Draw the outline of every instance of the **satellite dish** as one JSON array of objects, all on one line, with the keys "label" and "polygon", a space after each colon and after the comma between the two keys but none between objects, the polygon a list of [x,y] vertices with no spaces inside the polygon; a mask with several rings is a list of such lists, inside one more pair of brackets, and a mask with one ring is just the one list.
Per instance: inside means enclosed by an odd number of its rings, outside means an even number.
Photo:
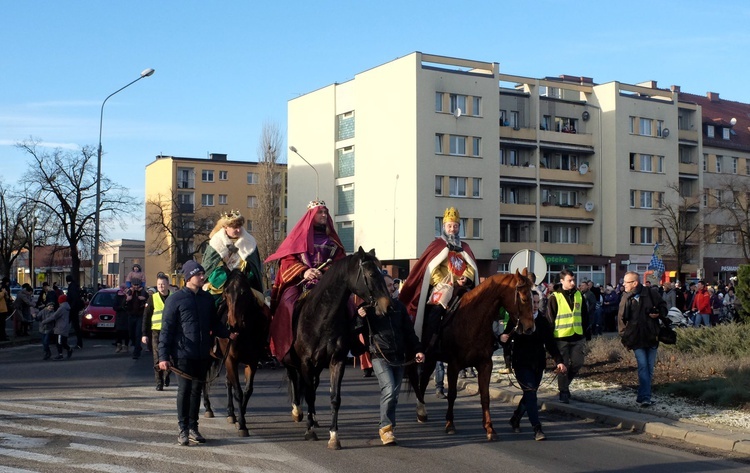
[{"label": "satellite dish", "polygon": [[584,111],[582,114],[582,117],[583,121],[588,121],[590,117],[590,115],[588,111]]},{"label": "satellite dish", "polygon": [[459,118],[462,114],[462,111],[458,106],[453,113],[455,118]]},{"label": "satellite dish", "polygon": [[584,204],[584,208],[587,212],[591,212],[594,208],[594,204],[592,201],[588,201]]},{"label": "satellite dish", "polygon": [[735,126],[737,122],[737,119],[736,118],[732,118],[730,121],[731,126]]},{"label": "satellite dish", "polygon": [[664,128],[662,132],[662,137],[664,137],[665,138],[669,136],[669,132],[670,133],[668,128]]},{"label": "satellite dish", "polygon": [[588,171],[589,169],[588,164],[584,163],[580,165],[578,170],[581,175],[585,175]]}]

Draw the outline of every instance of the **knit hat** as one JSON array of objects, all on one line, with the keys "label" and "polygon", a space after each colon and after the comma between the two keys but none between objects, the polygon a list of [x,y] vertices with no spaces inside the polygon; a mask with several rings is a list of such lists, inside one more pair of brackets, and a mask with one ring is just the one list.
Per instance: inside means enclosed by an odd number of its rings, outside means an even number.
[{"label": "knit hat", "polygon": [[190,260],[183,264],[182,269],[185,280],[186,282],[191,278],[197,274],[201,272],[205,272],[204,268],[198,263],[194,260]]},{"label": "knit hat", "polygon": [[57,301],[58,303],[59,304],[63,304],[61,303],[67,302],[67,296],[64,294],[63,294],[59,296]]}]

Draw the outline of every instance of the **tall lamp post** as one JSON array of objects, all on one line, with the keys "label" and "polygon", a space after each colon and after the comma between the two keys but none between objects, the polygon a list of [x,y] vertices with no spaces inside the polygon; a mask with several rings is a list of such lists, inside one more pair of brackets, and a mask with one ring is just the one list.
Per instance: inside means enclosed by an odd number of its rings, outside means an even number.
[{"label": "tall lamp post", "polygon": [[107,96],[102,104],[100,114],[99,140],[98,147],[97,163],[96,190],[95,226],[92,272],[92,281],[94,292],[98,291],[99,276],[98,263],[98,259],[100,232],[100,212],[101,198],[100,194],[101,180],[102,144],[102,135],[103,113],[104,107],[108,99],[138,81],[146,77],[153,75],[155,71],[152,67],[141,72],[139,77]]},{"label": "tall lamp post", "polygon": [[318,172],[314,166],[309,162],[300,154],[295,146],[289,146],[289,148],[292,152],[296,154],[307,164],[312,168],[316,175],[316,200],[320,199],[319,198],[319,176]]}]

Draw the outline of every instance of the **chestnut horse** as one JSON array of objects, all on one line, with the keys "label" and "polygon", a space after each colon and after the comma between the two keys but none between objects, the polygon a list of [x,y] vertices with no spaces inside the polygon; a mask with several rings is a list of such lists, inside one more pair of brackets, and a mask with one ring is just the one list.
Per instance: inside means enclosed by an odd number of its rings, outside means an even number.
[{"label": "chestnut horse", "polygon": [[417,398],[417,416],[419,422],[427,422],[427,414],[424,402],[424,394],[438,360],[447,363],[448,401],[445,432],[452,435],[456,432],[454,424],[454,404],[457,394],[457,380],[460,369],[475,366],[478,372],[477,377],[483,416],[483,425],[488,440],[496,440],[496,434],[492,425],[489,408],[489,386],[492,368],[492,359],[495,336],[492,329],[493,321],[498,320],[500,307],[503,307],[510,315],[510,323],[517,324],[517,328],[527,333],[534,330],[531,292],[532,282],[525,267],[522,273],[508,274],[496,274],[488,278],[462,297],[454,313],[442,320],[439,341],[434,349],[427,348],[426,359],[419,373],[416,365],[409,366],[406,371]]},{"label": "chestnut horse", "polygon": [[295,340],[289,352],[282,361],[287,370],[292,398],[292,418],[299,423],[303,417],[300,402],[303,395],[308,408],[305,440],[318,440],[314,428],[318,427],[315,408],[316,394],[322,370],[328,366],[330,373],[330,393],[332,416],[328,448],[336,450],[342,448],[338,438],[338,415],[341,402],[341,386],[348,354],[358,343],[353,331],[349,302],[351,294],[355,294],[375,309],[377,315],[384,315],[391,303],[379,262],[373,249],[367,253],[360,247],[358,251],[333,263],[316,285],[296,303],[293,315]]},{"label": "chestnut horse", "polygon": [[[227,323],[231,331],[237,334],[233,342],[228,339],[220,339],[219,344],[221,351],[224,355],[224,366],[226,370],[227,405],[227,423],[236,424],[239,436],[248,437],[248,431],[245,418],[248,402],[253,392],[253,381],[260,361],[264,356],[268,338],[269,322],[266,306],[259,303],[245,274],[236,268],[230,274],[223,289],[223,296],[227,311]],[[208,381],[204,393],[205,417],[213,417],[208,395]],[[218,375],[222,363],[217,359],[210,370],[209,379]],[[245,385],[243,390],[240,384],[240,364],[244,364]],[[235,402],[240,415],[235,416]]]}]

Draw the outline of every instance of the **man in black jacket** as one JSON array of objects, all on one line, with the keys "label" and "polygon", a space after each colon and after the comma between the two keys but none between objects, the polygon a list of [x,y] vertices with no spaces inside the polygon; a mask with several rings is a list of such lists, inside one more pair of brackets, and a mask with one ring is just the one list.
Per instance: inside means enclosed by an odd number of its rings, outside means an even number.
[{"label": "man in black jacket", "polygon": [[[413,357],[417,363],[422,363],[424,359],[420,342],[415,333],[414,328],[405,306],[397,298],[392,298],[392,309],[382,317],[377,316],[372,308],[359,307],[358,312],[360,316],[356,319],[355,331],[363,333],[366,340],[370,341],[369,347],[374,372],[378,380],[381,392],[379,433],[383,445],[393,445],[396,441],[393,429],[396,424],[395,412],[404,371],[405,360]],[[393,280],[389,275],[383,276],[390,294],[394,294],[396,290]]]},{"label": "man in black jacket", "polygon": [[66,281],[68,285],[67,292],[67,299],[70,306],[70,323],[76,335],[76,349],[82,349],[82,332],[80,326],[80,321],[79,316],[84,307],[83,296],[79,283],[74,279],[73,275],[66,275]]},{"label": "man in black jacket", "polygon": [[651,399],[651,386],[657,355],[660,317],[668,325],[666,304],[656,288],[643,286],[639,281],[639,275],[635,272],[627,272],[624,277],[624,286],[625,290],[620,303],[618,315],[618,330],[623,344],[629,349],[633,350],[637,363],[639,387],[636,402],[643,407],[649,407],[655,403]]},{"label": "man in black jacket", "polygon": [[159,342],[159,368],[165,372],[174,365],[179,370],[177,398],[178,420],[179,429],[178,442],[181,446],[188,445],[189,441],[205,443],[206,439],[198,432],[198,420],[201,396],[210,363],[211,335],[228,336],[227,329],[220,323],[213,297],[202,289],[205,282],[204,268],[193,260],[189,260],[182,266],[186,287],[169,297],[166,302],[162,316],[162,324]]}]

